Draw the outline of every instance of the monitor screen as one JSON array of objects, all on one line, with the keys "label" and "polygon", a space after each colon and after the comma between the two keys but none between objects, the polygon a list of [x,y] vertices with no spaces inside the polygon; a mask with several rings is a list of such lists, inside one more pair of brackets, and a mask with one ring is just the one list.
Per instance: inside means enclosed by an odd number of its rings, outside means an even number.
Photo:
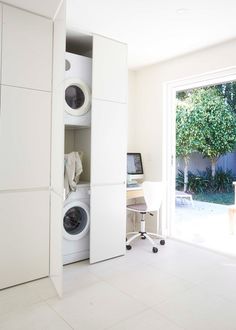
[{"label": "monitor screen", "polygon": [[127,174],[132,175],[141,175],[143,174],[143,170],[141,154],[139,153],[127,153]]}]

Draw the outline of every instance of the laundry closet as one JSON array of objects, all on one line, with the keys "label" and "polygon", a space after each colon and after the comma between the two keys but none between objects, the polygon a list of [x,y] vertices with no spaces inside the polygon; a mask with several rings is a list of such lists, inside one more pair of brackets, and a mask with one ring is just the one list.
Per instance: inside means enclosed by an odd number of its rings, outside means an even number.
[{"label": "laundry closet", "polygon": [[[67,49],[65,44],[66,36],[66,3],[62,0],[55,13],[49,18],[25,10],[0,3],[1,73],[0,151],[4,161],[0,163],[0,256],[1,267],[0,289],[37,279],[44,277],[50,277],[59,294],[62,294],[63,264],[63,239],[65,203],[64,179],[65,163],[64,155],[73,152],[82,152],[82,171],[79,178],[79,185],[85,182],[84,191],[89,191],[87,207],[90,221],[89,230],[89,262],[94,263],[125,254],[126,204],[126,135],[127,103],[127,44],[91,32],[86,35],[67,30]],[[90,124],[65,124],[65,90],[69,87],[65,69],[65,57],[66,51],[91,58],[92,65],[90,111]],[[80,93],[74,84],[68,94]],[[86,105],[86,98],[82,97],[81,102]],[[70,223],[67,223],[69,229],[73,230]]]},{"label": "laundry closet", "polygon": [[[62,251],[63,265],[85,259],[89,259],[90,264],[125,254],[126,213],[125,207],[126,201],[126,116],[127,91],[127,49],[125,44],[97,35],[87,35],[76,32],[67,31],[65,62],[64,132],[65,172],[68,157],[79,156],[82,164],[82,171],[73,191],[64,190],[63,226],[62,230],[63,234]],[[68,236],[68,228],[72,234]],[[80,173],[80,165],[78,169]]]},{"label": "laundry closet", "polygon": [[62,252],[64,265],[82,260],[89,259],[90,255],[90,178],[91,156],[91,114],[92,92],[92,37],[84,35],[78,33],[72,37],[67,36],[66,43],[65,66],[65,87],[64,110],[64,150],[65,154],[64,159],[65,168],[64,173],[64,194],[63,223],[63,233]]}]

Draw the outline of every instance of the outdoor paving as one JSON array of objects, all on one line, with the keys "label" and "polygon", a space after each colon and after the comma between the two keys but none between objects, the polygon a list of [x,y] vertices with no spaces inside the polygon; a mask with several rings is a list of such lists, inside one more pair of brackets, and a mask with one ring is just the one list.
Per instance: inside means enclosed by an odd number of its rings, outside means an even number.
[{"label": "outdoor paving", "polygon": [[176,202],[176,216],[174,230],[174,237],[186,241],[225,253],[229,254],[236,255],[236,222],[235,225],[235,235],[230,234],[229,226],[228,213],[229,205],[223,205],[198,201],[194,201],[194,208],[187,200]]}]

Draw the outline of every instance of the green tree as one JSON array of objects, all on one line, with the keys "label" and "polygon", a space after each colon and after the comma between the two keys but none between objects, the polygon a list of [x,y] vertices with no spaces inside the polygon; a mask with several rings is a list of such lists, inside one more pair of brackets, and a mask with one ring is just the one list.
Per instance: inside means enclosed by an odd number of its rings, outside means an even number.
[{"label": "green tree", "polygon": [[185,98],[184,100],[178,100],[176,110],[176,154],[177,158],[183,159],[184,163],[184,191],[188,190],[187,189],[188,183],[188,175],[189,157],[192,152],[195,151],[196,137],[193,123],[192,122],[192,104],[189,98]]},{"label": "green tree", "polygon": [[189,102],[192,103],[192,111],[194,119],[192,122],[194,125],[195,136],[197,136],[196,150],[202,153],[204,157],[208,157],[211,162],[212,176],[215,177],[216,162],[220,156],[233,151],[236,145],[236,116],[227,103],[224,98],[220,95],[218,90],[214,87],[204,88],[196,89],[189,97]]},{"label": "green tree", "polygon": [[224,98],[225,100],[234,112],[236,113],[236,82],[232,81],[234,82],[223,83],[225,84],[220,84],[215,86],[216,88],[219,92]]}]

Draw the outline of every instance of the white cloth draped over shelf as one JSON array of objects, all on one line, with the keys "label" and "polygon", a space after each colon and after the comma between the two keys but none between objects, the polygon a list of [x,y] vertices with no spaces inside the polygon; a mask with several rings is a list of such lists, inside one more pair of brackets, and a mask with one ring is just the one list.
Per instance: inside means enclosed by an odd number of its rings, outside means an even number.
[{"label": "white cloth draped over shelf", "polygon": [[64,182],[65,196],[67,197],[70,192],[70,191],[74,191],[76,190],[76,186],[79,182],[79,180],[80,176],[83,171],[82,162],[83,152],[79,151],[80,152],[73,152],[64,155],[65,168],[64,171]]}]

